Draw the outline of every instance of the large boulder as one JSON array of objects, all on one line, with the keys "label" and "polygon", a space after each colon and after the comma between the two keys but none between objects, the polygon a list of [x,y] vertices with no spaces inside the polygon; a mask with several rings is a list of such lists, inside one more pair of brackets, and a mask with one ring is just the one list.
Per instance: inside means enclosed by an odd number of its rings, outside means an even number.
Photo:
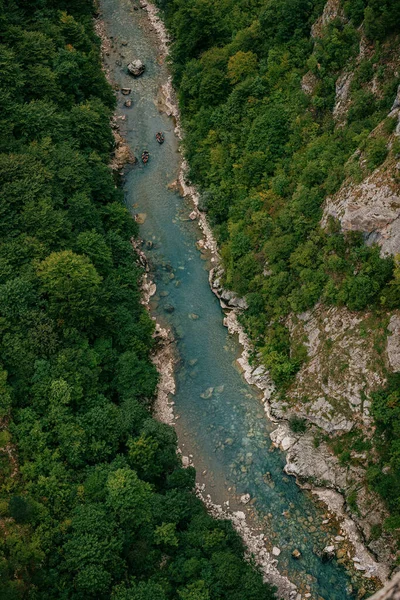
[{"label": "large boulder", "polygon": [[141,60],[137,59],[128,64],[127,67],[128,71],[132,76],[137,77],[143,74],[145,70],[145,66],[142,62]]}]

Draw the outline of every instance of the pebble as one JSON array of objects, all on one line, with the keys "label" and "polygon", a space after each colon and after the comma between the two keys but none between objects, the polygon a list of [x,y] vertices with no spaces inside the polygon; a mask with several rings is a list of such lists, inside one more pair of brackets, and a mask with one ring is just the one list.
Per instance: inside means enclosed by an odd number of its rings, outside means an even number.
[{"label": "pebble", "polygon": [[274,546],[272,549],[272,553],[274,556],[278,556],[280,555],[281,551],[278,547]]}]

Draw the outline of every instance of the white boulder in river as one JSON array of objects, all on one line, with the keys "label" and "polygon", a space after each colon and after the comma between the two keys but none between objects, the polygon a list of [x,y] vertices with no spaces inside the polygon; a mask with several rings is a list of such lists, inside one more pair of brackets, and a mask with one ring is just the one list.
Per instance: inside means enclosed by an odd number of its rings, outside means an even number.
[{"label": "white boulder in river", "polygon": [[142,61],[138,59],[133,61],[127,65],[128,72],[135,77],[137,77],[143,74],[145,70],[145,66],[142,62]]}]

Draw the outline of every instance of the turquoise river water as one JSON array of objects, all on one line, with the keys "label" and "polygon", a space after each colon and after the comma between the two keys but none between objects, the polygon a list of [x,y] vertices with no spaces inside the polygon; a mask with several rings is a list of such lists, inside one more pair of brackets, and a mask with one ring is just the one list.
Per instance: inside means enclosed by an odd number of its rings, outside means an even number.
[{"label": "turquoise river water", "polygon": [[[124,182],[127,204],[134,213],[142,213],[141,237],[154,245],[146,252],[154,270],[157,292],[152,301],[152,314],[169,326],[175,334],[179,359],[176,375],[175,411],[178,417],[177,428],[180,444],[185,454],[192,453],[199,476],[214,502],[221,504],[227,500],[238,510],[237,498],[239,494],[250,493],[253,500],[251,507],[240,506],[240,510],[250,511],[271,544],[279,547],[278,569],[312,598],[322,597],[326,600],[343,600],[350,597],[350,578],[336,561],[323,562],[318,554],[327,543],[331,532],[323,523],[324,515],[307,493],[299,489],[294,480],[283,473],[284,457],[279,450],[271,448],[269,433],[272,427],[265,415],[258,393],[242,379],[235,362],[240,350],[238,342],[223,325],[223,314],[218,301],[209,288],[207,262],[195,246],[201,235],[197,224],[187,218],[193,207],[168,186],[177,178],[181,162],[173,120],[157,108],[157,99],[160,88],[168,79],[167,66],[161,61],[155,33],[149,25],[146,13],[134,0],[101,0],[100,5],[107,33],[114,45],[106,60],[114,80],[119,87],[131,87],[132,108],[124,108],[125,96],[118,92],[118,111],[122,132],[137,157],[146,149],[151,153],[149,163],[145,166],[140,162],[127,172]],[[140,79],[134,79],[127,74],[126,64],[138,56],[146,65],[146,72]],[[155,133],[161,130],[165,133],[165,143],[161,146],[155,141]],[[302,552],[300,560],[293,559],[292,552],[296,548]],[[209,388],[215,388],[210,398],[203,398]]]}]

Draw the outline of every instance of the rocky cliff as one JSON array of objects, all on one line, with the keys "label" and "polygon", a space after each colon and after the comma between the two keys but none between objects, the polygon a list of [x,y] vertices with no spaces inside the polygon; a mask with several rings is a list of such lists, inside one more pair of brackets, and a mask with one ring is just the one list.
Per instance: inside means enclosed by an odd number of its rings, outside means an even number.
[{"label": "rocky cliff", "polygon": [[[287,472],[296,476],[303,485],[339,491],[345,500],[342,504],[343,514],[350,515],[363,533],[367,545],[379,562],[392,568],[396,557],[396,536],[383,531],[382,524],[389,514],[381,498],[370,490],[365,472],[374,452],[372,440],[376,427],[370,412],[371,394],[385,385],[389,375],[400,371],[400,313],[396,310],[377,313],[368,311],[352,312],[346,308],[330,307],[320,303],[304,314],[292,314],[287,322],[292,342],[305,345],[307,357],[285,395],[273,395],[270,404],[271,415],[281,421],[271,436],[274,444],[287,451]],[[366,245],[379,244],[382,256],[395,256],[400,253],[400,86],[390,111],[368,136],[360,135],[360,145],[346,166],[347,176],[337,193],[325,199],[321,227],[326,229],[335,220],[343,232],[362,232]],[[353,82],[369,59],[373,73],[369,80],[361,83],[361,90],[373,101],[379,101],[384,91],[385,82],[381,71],[399,76],[400,62],[397,51],[397,38],[390,38],[383,44],[378,58],[375,49],[366,42],[361,24],[359,55],[342,70],[336,81],[336,95],[333,112],[337,127],[342,127],[354,105],[351,92]],[[335,19],[346,20],[340,0],[328,0],[321,16],[310,31],[314,39],[323,37],[325,25]],[[317,85],[317,77],[310,71],[302,78],[301,87],[306,94],[312,95]],[[375,598],[394,598],[399,596],[399,578],[394,585]],[[367,568],[371,574],[378,571],[372,560]],[[319,492],[329,505],[329,493]]]}]

